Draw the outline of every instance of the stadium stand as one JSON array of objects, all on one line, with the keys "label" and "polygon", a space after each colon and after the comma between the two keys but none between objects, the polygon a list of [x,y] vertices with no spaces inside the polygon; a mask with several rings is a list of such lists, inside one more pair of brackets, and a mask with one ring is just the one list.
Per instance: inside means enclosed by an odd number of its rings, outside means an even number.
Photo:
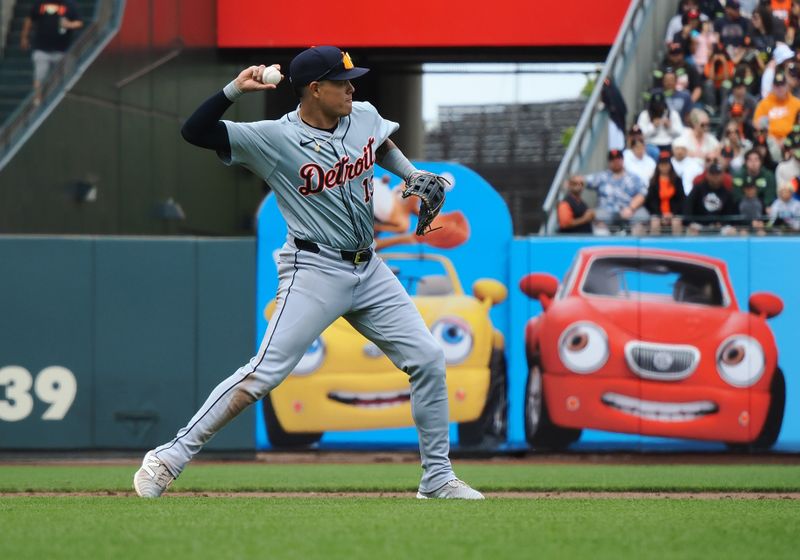
[{"label": "stadium stand", "polygon": [[508,104],[469,106],[446,106],[439,109],[438,126],[426,134],[425,160],[456,160],[474,169],[498,189],[511,209],[516,235],[535,232],[541,224],[542,215],[539,211],[551,180],[566,149],[565,138],[576,124],[585,104],[583,98],[543,103]]},{"label": "stadium stand", "polygon": [[[800,0],[785,3],[789,10],[778,9],[773,1],[759,0],[746,11],[738,0],[711,1],[679,0],[663,40],[651,57],[637,59],[638,72],[649,67],[656,79],[640,87],[639,96],[626,96],[629,103],[665,127],[666,117],[652,109],[652,101],[684,90],[684,100],[689,100],[688,92],[703,90],[702,96],[692,94],[693,106],[682,118],[683,132],[672,144],[649,141],[648,148],[661,150],[668,165],[684,169],[685,160],[694,159],[704,170],[692,181],[684,184],[686,204],[664,218],[681,218],[687,233],[760,235],[792,233],[791,224],[781,223],[768,210],[780,192],[791,188],[793,199],[800,200],[797,162],[800,158],[800,47],[796,31],[800,24]],[[553,232],[554,206],[566,174],[597,172],[596,154],[588,155],[585,138],[593,138],[596,152],[599,127],[587,125],[602,111],[592,96],[578,126],[578,132],[553,183],[544,207],[549,216],[546,232]],[[602,76],[611,74],[625,44],[653,42],[643,31],[651,1],[633,1]],[[751,147],[763,163],[764,170],[742,171]],[[666,159],[678,147],[688,150],[688,158]],[[617,79],[626,79],[633,69],[617,64]],[[624,234],[631,230],[620,220],[610,232]],[[650,9],[651,26],[664,24],[666,19],[655,19]],[[675,78],[669,84],[660,78],[668,74]],[[635,14],[642,13],[637,27]],[[663,229],[649,233],[669,233]],[[647,99],[650,104],[641,109]]]},{"label": "stadium stand", "polygon": [[[15,3],[8,26],[3,52],[4,56],[0,60],[0,127],[32,92],[33,68],[30,51],[20,49],[20,37],[24,21],[31,8],[34,0],[20,0]],[[84,19],[91,19],[94,13],[97,0],[77,0],[75,4]],[[80,36],[82,30],[76,30],[74,40]]]}]

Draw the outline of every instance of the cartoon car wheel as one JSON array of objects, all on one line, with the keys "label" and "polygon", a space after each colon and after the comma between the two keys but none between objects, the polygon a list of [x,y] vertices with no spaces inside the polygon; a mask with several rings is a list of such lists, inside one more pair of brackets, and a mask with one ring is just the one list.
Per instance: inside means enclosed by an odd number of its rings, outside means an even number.
[{"label": "cartoon car wheel", "polygon": [[527,442],[534,447],[539,448],[560,450],[579,440],[582,430],[558,427],[552,421],[548,412],[543,390],[543,378],[541,368],[534,360],[530,367],[525,396],[525,433]]},{"label": "cartoon car wheel", "polygon": [[737,451],[763,451],[771,448],[776,442],[781,429],[784,414],[785,404],[785,391],[786,391],[784,374],[780,368],[776,368],[774,376],[770,385],[770,404],[765,422],[761,431],[755,440],[751,444],[732,443],[728,443],[727,446],[730,450]]},{"label": "cartoon car wheel", "polygon": [[271,395],[267,395],[262,401],[267,433],[270,442],[273,447],[301,447],[313,445],[321,439],[323,433],[290,433],[285,431],[282,427],[274,409],[271,399]]},{"label": "cartoon car wheel", "polygon": [[507,411],[508,407],[507,392],[507,368],[504,350],[501,348],[493,350],[490,363],[490,384],[484,410],[476,421],[462,423],[458,425],[459,444],[463,446],[494,448],[505,441],[507,437]]}]

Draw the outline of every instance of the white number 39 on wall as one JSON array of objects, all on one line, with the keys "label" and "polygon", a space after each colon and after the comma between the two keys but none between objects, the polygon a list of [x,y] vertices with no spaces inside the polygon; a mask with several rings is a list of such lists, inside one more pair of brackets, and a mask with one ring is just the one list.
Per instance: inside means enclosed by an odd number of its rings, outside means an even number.
[{"label": "white number 39 on wall", "polygon": [[50,405],[42,416],[43,420],[62,420],[73,403],[77,390],[77,383],[74,374],[67,368],[60,366],[50,366],[44,369],[34,378],[28,370],[20,366],[12,365],[0,368],[0,421],[16,422],[27,418],[33,411],[34,401],[31,395],[31,388],[38,399]]}]

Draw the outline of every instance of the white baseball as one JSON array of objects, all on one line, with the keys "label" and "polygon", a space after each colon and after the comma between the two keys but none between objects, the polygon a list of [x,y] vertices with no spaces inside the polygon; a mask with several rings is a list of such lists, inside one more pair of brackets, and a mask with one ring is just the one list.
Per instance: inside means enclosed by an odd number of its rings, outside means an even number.
[{"label": "white baseball", "polygon": [[271,84],[275,85],[280,82],[282,77],[281,73],[278,69],[273,66],[269,66],[264,69],[262,76],[262,82],[266,84]]}]

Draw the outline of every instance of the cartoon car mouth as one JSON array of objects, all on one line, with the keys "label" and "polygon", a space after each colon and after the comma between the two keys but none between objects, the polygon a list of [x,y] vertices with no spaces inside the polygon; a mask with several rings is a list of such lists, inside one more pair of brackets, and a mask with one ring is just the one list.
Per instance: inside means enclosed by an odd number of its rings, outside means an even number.
[{"label": "cartoon car mouth", "polygon": [[707,400],[681,403],[669,403],[643,400],[615,393],[604,393],[601,398],[602,403],[624,413],[650,420],[666,422],[685,422],[694,420],[718,411],[718,406],[714,403]]},{"label": "cartoon car mouth", "polygon": [[402,390],[404,391],[360,393],[344,392],[338,391],[329,393],[328,398],[334,401],[353,406],[364,408],[388,408],[401,405],[410,401],[410,390]]}]

